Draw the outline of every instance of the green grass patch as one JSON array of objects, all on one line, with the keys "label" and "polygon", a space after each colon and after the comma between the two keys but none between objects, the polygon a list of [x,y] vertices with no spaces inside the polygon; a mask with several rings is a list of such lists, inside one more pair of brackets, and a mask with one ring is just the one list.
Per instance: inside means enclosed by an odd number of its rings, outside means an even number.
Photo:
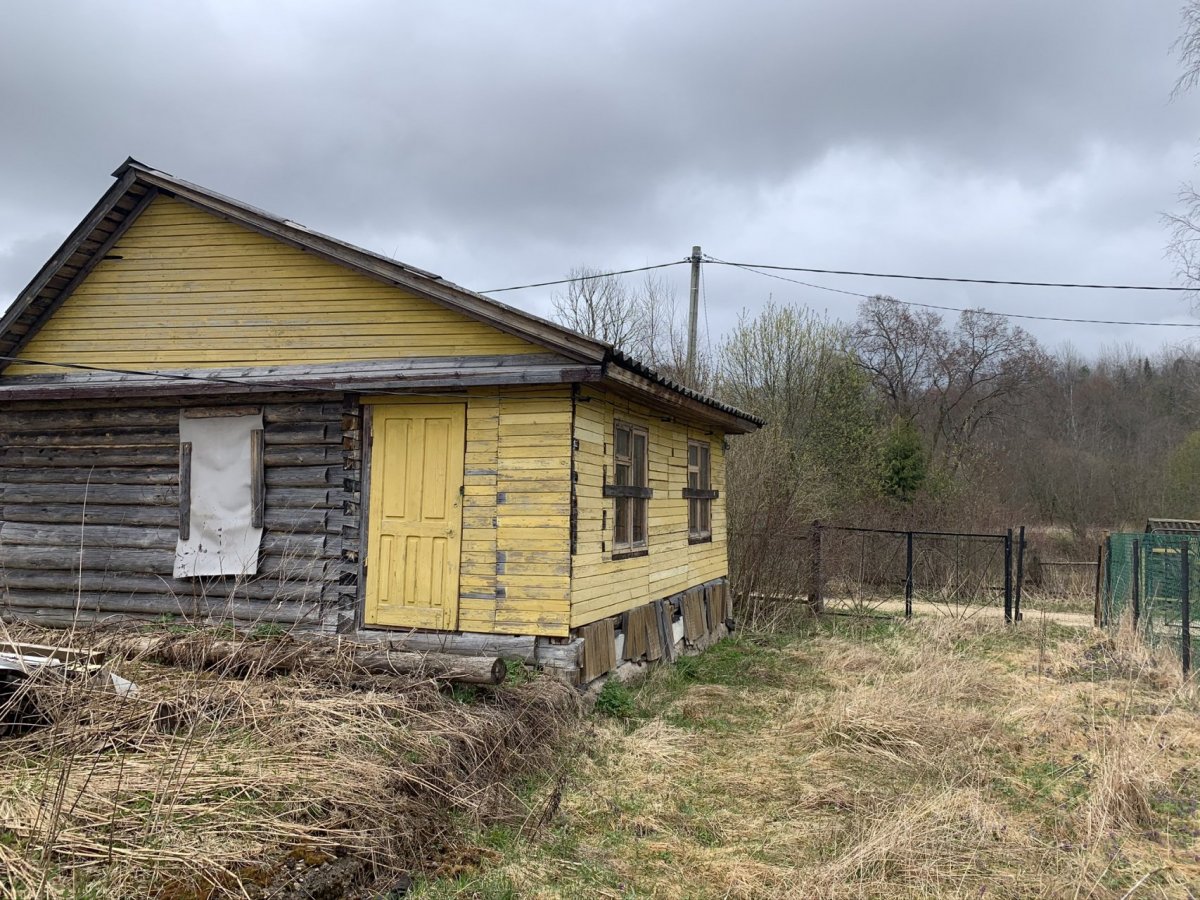
[{"label": "green grass patch", "polygon": [[633,691],[625,684],[610,678],[602,687],[596,699],[594,709],[597,715],[625,720],[633,718],[638,712],[638,706],[635,700]]}]

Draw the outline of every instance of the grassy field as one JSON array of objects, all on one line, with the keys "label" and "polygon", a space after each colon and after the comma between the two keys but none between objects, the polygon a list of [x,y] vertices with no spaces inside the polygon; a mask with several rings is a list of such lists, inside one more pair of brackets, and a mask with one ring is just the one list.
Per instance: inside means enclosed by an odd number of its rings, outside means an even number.
[{"label": "grassy field", "polygon": [[1200,695],[1181,683],[1174,660],[1153,658],[1130,641],[1028,619],[1015,631],[992,621],[855,622],[833,618],[775,635],[740,635],[631,687],[606,686],[578,744],[564,756],[561,771],[528,788],[524,818],[475,831],[468,862],[422,882],[411,895],[422,898],[595,897],[883,897],[1188,897],[1200,892],[1197,798],[1200,781]]}]

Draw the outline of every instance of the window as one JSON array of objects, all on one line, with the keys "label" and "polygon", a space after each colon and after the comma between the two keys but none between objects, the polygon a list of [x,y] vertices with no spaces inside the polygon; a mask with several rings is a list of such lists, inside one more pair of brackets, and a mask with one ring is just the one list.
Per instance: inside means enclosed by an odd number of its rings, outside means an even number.
[{"label": "window", "polygon": [[688,503],[688,523],[689,541],[695,543],[711,540],[712,501],[717,497],[717,492],[711,489],[711,448],[708,442],[688,441],[688,485],[682,494]]},{"label": "window", "polygon": [[646,429],[625,423],[614,422],[613,482],[604,487],[605,496],[614,498],[613,555],[632,555],[645,552],[648,545],[648,501],[652,495],[648,478],[648,434]]}]

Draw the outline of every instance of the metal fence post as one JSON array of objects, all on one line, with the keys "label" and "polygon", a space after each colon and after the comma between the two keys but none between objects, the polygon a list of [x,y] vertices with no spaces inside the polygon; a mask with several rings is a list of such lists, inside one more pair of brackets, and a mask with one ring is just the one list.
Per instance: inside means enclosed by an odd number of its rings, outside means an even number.
[{"label": "metal fence post", "polygon": [[1140,617],[1141,583],[1141,542],[1136,539],[1132,541],[1131,597],[1133,624],[1136,633]]},{"label": "metal fence post", "polygon": [[1100,624],[1106,626],[1110,624],[1111,612],[1113,602],[1112,563],[1112,534],[1106,534],[1104,540],[1104,589]]},{"label": "metal fence post", "polygon": [[1012,572],[1013,530],[1009,527],[1004,538],[1004,617],[1006,623],[1013,623],[1013,585]]},{"label": "metal fence post", "polygon": [[1014,616],[1016,621],[1022,621],[1021,604],[1024,575],[1024,559],[1026,547],[1025,526],[1021,525],[1019,531],[1017,550],[1015,594],[1014,597]]},{"label": "metal fence post", "polygon": [[1189,675],[1191,664],[1190,609],[1190,575],[1189,556],[1190,542],[1185,541],[1180,550],[1181,600],[1182,613],[1181,622],[1181,655],[1183,672],[1185,677]]},{"label": "metal fence post", "polygon": [[913,583],[914,553],[913,541],[915,536],[911,530],[906,533],[906,568],[905,591],[905,615],[906,619],[911,619],[912,613]]},{"label": "metal fence post", "polygon": [[1101,593],[1103,562],[1103,544],[1098,544],[1096,563],[1095,588],[1094,617],[1094,625],[1099,628],[1102,624],[1101,613]]}]

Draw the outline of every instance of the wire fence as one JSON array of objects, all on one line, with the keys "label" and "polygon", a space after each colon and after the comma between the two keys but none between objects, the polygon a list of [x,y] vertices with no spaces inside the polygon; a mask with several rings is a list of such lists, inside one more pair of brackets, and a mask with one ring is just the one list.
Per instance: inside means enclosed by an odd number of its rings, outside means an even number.
[{"label": "wire fence", "polygon": [[1097,599],[1097,624],[1109,628],[1116,628],[1124,618],[1130,620],[1138,634],[1151,646],[1167,645],[1177,652],[1185,675],[1190,672],[1196,637],[1200,630],[1200,613],[1192,599],[1200,597],[1200,567],[1195,565],[1200,548],[1200,536],[1174,534],[1120,533],[1107,536],[1101,550],[1103,588]]},{"label": "wire fence", "polygon": [[911,617],[915,604],[936,615],[962,619],[973,617],[986,609],[1002,609],[1007,622],[1019,620],[1025,543],[1023,526],[1016,537],[1011,529],[1003,533],[940,532],[823,525],[817,522],[813,528],[813,588],[809,594],[827,610],[861,615],[885,611],[902,599],[904,615]]}]

